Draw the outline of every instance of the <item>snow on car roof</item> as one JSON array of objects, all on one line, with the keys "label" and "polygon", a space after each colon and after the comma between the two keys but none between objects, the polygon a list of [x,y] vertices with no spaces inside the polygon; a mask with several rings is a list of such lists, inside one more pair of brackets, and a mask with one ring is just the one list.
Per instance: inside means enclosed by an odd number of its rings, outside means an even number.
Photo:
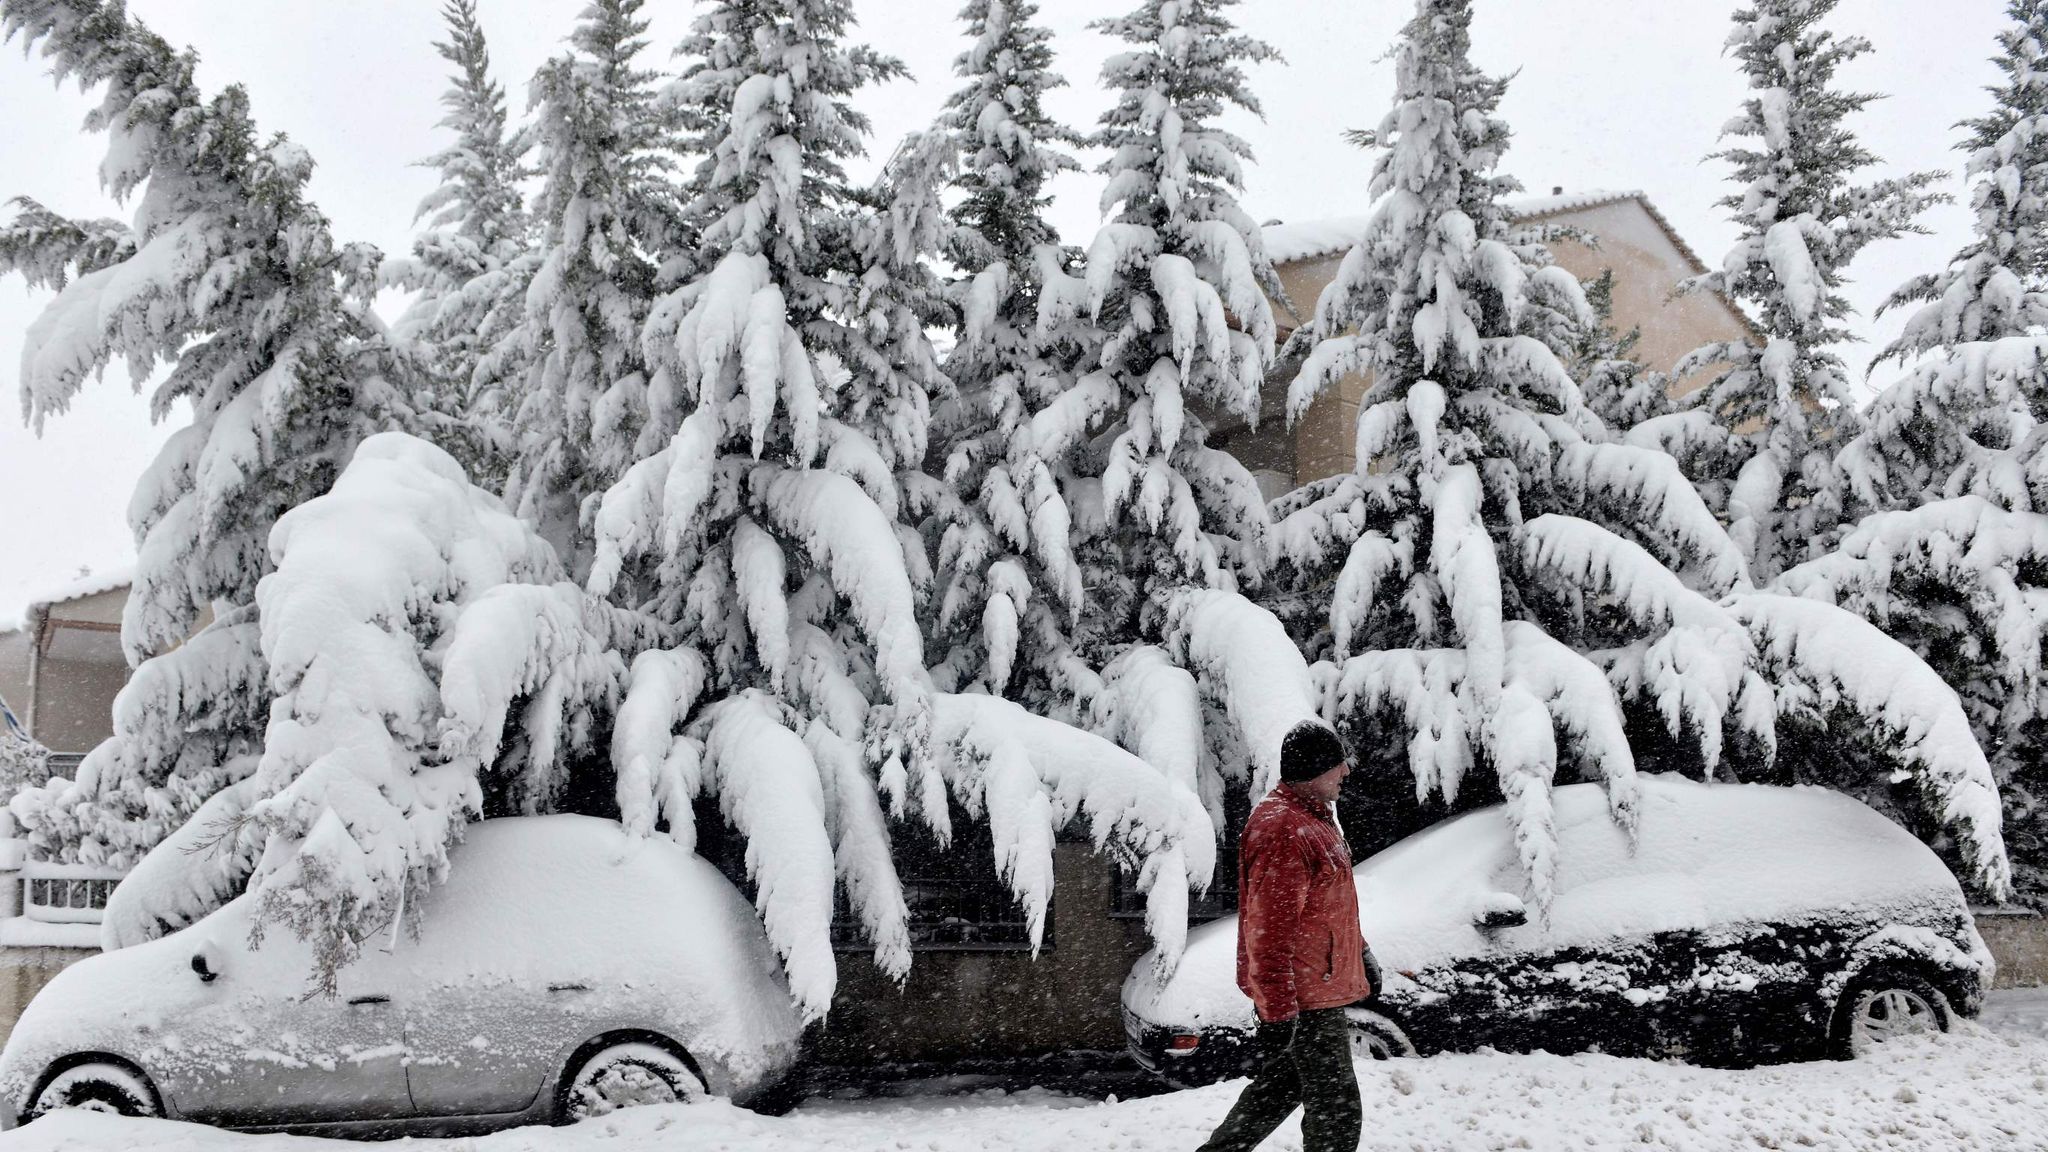
[{"label": "snow on car roof", "polygon": [[[1937,893],[1961,900],[1958,883],[1932,852],[1899,826],[1848,796],[1825,788],[1703,783],[1671,775],[1644,775],[1636,842],[1611,818],[1603,786],[1588,783],[1557,788],[1553,795],[1559,850],[1558,891],[1544,938],[1557,945],[1593,944],[1613,938],[1716,925],[1788,920],[1831,908],[1917,902]],[[1469,922],[1479,903],[1494,893],[1523,894],[1510,830],[1502,808],[1492,807],[1447,821],[1376,855],[1358,869],[1362,924],[1388,938],[1382,956],[1394,968],[1411,967],[1482,947],[1485,942]],[[1535,924],[1499,935],[1534,934],[1542,930]]]},{"label": "snow on car roof", "polygon": [[[531,991],[557,984],[587,984],[595,997],[651,989],[696,1056],[717,1058],[750,1083],[793,1054],[801,1024],[759,920],[742,895],[710,863],[663,836],[634,837],[613,821],[571,814],[486,820],[469,826],[464,842],[452,851],[448,879],[428,892],[419,909],[419,932],[378,933],[340,973],[340,993],[498,988]],[[25,1010],[0,1059],[0,1085],[15,1084],[61,1053],[85,1047],[119,1052],[138,1026],[168,1030],[191,1004],[223,989],[269,1002],[294,1003],[308,992],[314,965],[310,946],[285,926],[272,925],[254,951],[247,948],[255,905],[246,894],[175,934],[82,960],[59,974]],[[191,975],[190,956],[209,944],[219,952],[222,980],[210,993]]]},{"label": "snow on car roof", "polygon": [[[1529,924],[1481,936],[1471,919],[1490,900],[1525,894],[1509,825],[1499,804],[1457,817],[1410,836],[1357,866],[1361,927],[1389,971],[1416,970],[1451,957],[1526,946],[1594,945],[1617,938],[1719,925],[1796,921],[1818,912],[1852,906],[1893,908],[1937,902],[1963,908],[1960,886],[1934,853],[1903,829],[1851,797],[1820,787],[1699,783],[1674,775],[1644,774],[1641,783],[1638,842],[1613,822],[1602,785],[1576,784],[1555,788],[1553,799],[1559,846],[1558,892],[1546,927],[1531,909]],[[1236,917],[1230,917],[1192,930],[1180,969],[1163,987],[1146,981],[1149,962],[1139,961],[1126,992],[1126,1002],[1154,1020],[1199,1025],[1250,1025],[1251,1005],[1235,987]]]}]

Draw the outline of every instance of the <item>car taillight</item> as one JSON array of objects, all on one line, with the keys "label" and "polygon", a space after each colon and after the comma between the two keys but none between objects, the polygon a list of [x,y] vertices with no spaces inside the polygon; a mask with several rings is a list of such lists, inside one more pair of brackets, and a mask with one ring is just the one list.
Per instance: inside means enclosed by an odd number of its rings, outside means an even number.
[{"label": "car taillight", "polygon": [[1196,1049],[1200,1042],[1200,1036],[1190,1034],[1174,1035],[1169,1041],[1167,1046],[1170,1051],[1190,1051]]}]

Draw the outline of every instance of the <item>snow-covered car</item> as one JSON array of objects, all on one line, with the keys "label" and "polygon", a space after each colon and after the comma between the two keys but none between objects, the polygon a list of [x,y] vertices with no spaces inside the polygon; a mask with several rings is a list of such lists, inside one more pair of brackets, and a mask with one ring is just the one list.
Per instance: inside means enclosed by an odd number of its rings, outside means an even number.
[{"label": "snow-covered car", "polygon": [[[1412,835],[1355,867],[1362,927],[1387,975],[1373,1000],[1350,1008],[1354,1053],[1375,1058],[1479,1049],[1677,1055],[1714,1063],[1850,1054],[1901,1031],[1946,1030],[1956,1015],[1975,1016],[1994,968],[1956,880],[1933,852],[1891,821],[1851,798],[1820,788],[1698,783],[1675,776],[1642,776],[1636,840],[1611,819],[1606,791],[1593,783],[1556,788],[1557,887],[1547,919],[1524,905],[1513,833],[1502,805],[1477,810]],[[1197,1083],[1243,1073],[1251,1059],[1255,1012],[1235,983],[1237,920],[1233,916],[1193,929],[1176,972],[1160,981],[1149,954],[1136,964],[1122,992],[1131,1051],[1148,1069],[1176,1083]]]},{"label": "snow-covered car", "polygon": [[253,906],[246,896],[170,936],[84,960],[59,974],[28,1006],[0,1055],[0,1120],[10,1126],[61,1106],[170,1117],[241,1129],[309,1129],[349,1133],[464,1132],[579,1118],[630,1104],[687,1100],[709,1092],[746,1103],[772,1091],[796,1060],[801,1024],[755,910],[708,862],[663,837],[633,838],[611,820],[558,815],[481,821],[452,852],[448,878],[421,900],[416,930],[382,933],[339,972],[336,995],[309,994],[315,958],[289,928],[271,924],[252,948]]}]

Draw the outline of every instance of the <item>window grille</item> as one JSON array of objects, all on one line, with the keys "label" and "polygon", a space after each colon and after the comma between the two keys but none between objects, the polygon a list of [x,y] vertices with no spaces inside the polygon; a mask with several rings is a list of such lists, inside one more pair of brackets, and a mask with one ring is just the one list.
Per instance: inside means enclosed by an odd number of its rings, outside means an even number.
[{"label": "window grille", "polygon": [[[1031,944],[1025,910],[994,870],[992,840],[985,825],[955,813],[955,836],[949,848],[939,849],[926,829],[899,824],[892,829],[898,875],[902,884],[912,949],[920,951],[1029,951]],[[842,889],[836,896],[831,939],[836,950],[865,951],[873,947]],[[1049,900],[1040,950],[1053,948],[1053,902]]]}]

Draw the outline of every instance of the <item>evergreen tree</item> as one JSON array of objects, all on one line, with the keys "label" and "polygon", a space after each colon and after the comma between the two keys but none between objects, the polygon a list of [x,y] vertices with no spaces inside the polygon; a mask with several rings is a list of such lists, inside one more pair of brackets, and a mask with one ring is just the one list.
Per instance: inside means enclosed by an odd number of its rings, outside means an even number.
[{"label": "evergreen tree", "polygon": [[1084,283],[1065,278],[1048,284],[1044,317],[1055,326],[1082,309],[1103,332],[1086,388],[1110,388],[1111,421],[1088,472],[1100,481],[1102,522],[1086,549],[1084,579],[1091,601],[1085,626],[1092,655],[1107,659],[1121,640],[1160,631],[1156,593],[1187,587],[1233,590],[1257,582],[1263,565],[1267,519],[1256,481],[1237,459],[1207,445],[1208,420],[1201,409],[1256,420],[1260,388],[1273,359],[1275,329],[1267,296],[1281,297],[1256,224],[1237,203],[1248,144],[1215,124],[1227,107],[1261,111],[1244,75],[1244,65],[1278,58],[1273,48],[1237,32],[1225,16],[1235,0],[1148,0],[1129,15],[1094,25],[1132,47],[1105,64],[1103,82],[1118,93],[1096,142],[1109,150],[1102,204],[1111,216],[1088,247]]},{"label": "evergreen tree", "polygon": [[1915,362],[1870,405],[1863,431],[1836,457],[1848,507],[1865,514],[1832,552],[1788,571],[1780,581],[1789,590],[1850,608],[1912,647],[1958,692],[1999,782],[2018,890],[2029,902],[2048,902],[2048,686],[2042,678],[2043,626],[2034,607],[2048,583],[2048,340],[2033,334],[2048,315],[2042,264],[2043,205],[2048,202],[2048,165],[2035,134],[2048,128],[2041,115],[2048,79],[2037,74],[2048,28],[2048,5],[2022,0],[2008,8],[2015,25],[2001,33],[1998,62],[2007,76],[1990,114],[1965,122],[1975,218],[1974,239],[1940,272],[1912,278],[1892,297],[1892,304],[1919,303],[1901,337],[1881,356]]},{"label": "evergreen tree", "polygon": [[1939,196],[1926,190],[1940,175],[1926,172],[1864,185],[1851,184],[1852,175],[1878,161],[1850,131],[1846,120],[1879,98],[1874,94],[1843,91],[1833,85],[1837,69],[1872,49],[1862,37],[1839,37],[1820,26],[1837,0],[1762,0],[1737,12],[1729,44],[1753,91],[1724,134],[1749,141],[1714,154],[1731,162],[1738,187],[1722,199],[1742,233],[1719,270],[1689,280],[1687,290],[1718,295],[1753,319],[1756,336],[1702,346],[1678,364],[1678,375],[1713,368],[1714,377],[1683,399],[1689,420],[1662,430],[1760,580],[1823,550],[1843,518],[1829,472],[1829,459],[1857,430],[1856,408],[1836,345],[1849,341],[1850,304],[1841,293],[1847,267],[1869,243],[1919,230],[1914,219]]},{"label": "evergreen tree", "polygon": [[256,640],[258,581],[272,569],[269,530],[286,510],[326,490],[358,442],[381,425],[409,419],[401,394],[386,381],[395,367],[366,308],[381,258],[367,246],[339,246],[305,193],[312,158],[284,137],[261,138],[239,86],[205,99],[193,79],[197,63],[104,0],[9,0],[0,6],[0,25],[50,62],[54,75],[103,92],[87,126],[111,138],[102,178],[115,197],[136,199],[132,225],[66,222],[32,203],[0,237],[0,265],[58,293],[28,333],[21,380],[26,413],[36,424],[65,409],[86,378],[122,356],[138,386],[163,362],[170,368],[150,400],[158,419],[185,400],[192,414],[139,481],[129,512],[140,555],[123,622],[123,645],[137,672],[115,707],[115,735],[90,753],[75,781],[30,795],[21,807],[38,854],[125,868],[252,766],[261,747],[264,667]]},{"label": "evergreen tree", "polygon": [[1670,380],[1664,373],[1649,370],[1634,357],[1641,335],[1639,326],[1621,334],[1614,329],[1612,321],[1614,274],[1611,268],[1582,285],[1591,323],[1574,323],[1569,351],[1564,362],[1568,372],[1579,384],[1587,405],[1609,429],[1621,435],[1643,422],[1671,411]]},{"label": "evergreen tree", "polygon": [[2011,0],[2007,12],[2014,25],[1998,35],[2001,52],[1993,59],[2004,75],[2004,83],[1989,89],[1996,101],[1989,114],[1963,122],[1969,133],[1958,147],[1967,154],[1966,176],[1975,180],[1971,196],[1974,236],[1942,272],[1915,277],[1899,288],[1880,310],[1916,304],[1901,335],[1878,358],[1905,361],[1918,354],[1962,343],[2022,335],[2048,325],[2048,193],[2048,1]]},{"label": "evergreen tree", "polygon": [[1418,797],[1455,802],[1469,777],[1483,771],[1507,803],[1532,904],[1548,904],[1557,862],[1548,791],[1561,770],[1606,781],[1614,819],[1634,825],[1636,746],[1657,748],[1667,765],[1769,780],[1782,717],[1807,721],[1814,698],[1841,699],[1896,740],[1895,754],[1943,788],[1936,807],[1974,839],[1972,862],[1995,888],[2005,867],[1990,776],[1975,745],[1925,737],[1933,727],[1951,735],[1962,721],[1954,699],[1916,659],[1863,622],[1823,605],[1755,592],[1743,558],[1669,455],[1612,440],[1557,354],[1593,321],[1577,282],[1513,226],[1500,200],[1517,186],[1496,170],[1511,133],[1496,111],[1505,86],[1470,63],[1471,0],[1421,0],[1396,49],[1396,102],[1375,131],[1374,214],[1298,338],[1309,350],[1289,397],[1296,414],[1342,375],[1368,374],[1357,423],[1356,468],[1276,503],[1282,588],[1299,600],[1322,589],[1328,613],[1303,645],[1331,658],[1320,674],[1341,724],[1404,733]]},{"label": "evergreen tree", "polygon": [[1050,178],[1079,166],[1062,148],[1079,144],[1079,134],[1049,116],[1043,96],[1065,82],[1054,73],[1049,32],[1033,23],[1035,4],[974,0],[960,14],[975,42],[954,64],[966,84],[950,97],[939,128],[961,152],[948,255],[970,275],[952,287],[957,339],[946,366],[956,393],[937,410],[943,477],[931,526],[938,566],[933,643],[936,675],[947,688],[974,684],[1052,712],[1081,693],[1093,674],[1077,665],[1072,636],[1084,604],[1067,491],[1090,420],[1101,415],[1074,386],[1081,359],[1092,352],[1092,326],[1075,320],[1041,334],[1037,324],[1042,262],[1064,274],[1069,262],[1045,213]]},{"label": "evergreen tree", "polygon": [[[587,520],[600,493],[660,441],[650,428],[674,402],[651,387],[640,344],[641,328],[665,278],[688,268],[692,234],[684,225],[672,180],[676,124],[658,93],[657,75],[637,64],[646,42],[645,0],[592,0],[579,17],[570,53],[545,64],[533,78],[531,135],[544,181],[536,210],[543,232],[516,351],[504,353],[528,365],[513,415],[514,457],[506,495],[523,516],[538,522],[580,573],[587,558]],[[679,265],[665,269],[660,261],[673,254]]]},{"label": "evergreen tree", "polygon": [[455,133],[455,141],[425,162],[440,173],[440,184],[420,203],[414,219],[426,222],[409,259],[390,261],[385,280],[417,294],[393,328],[397,338],[416,346],[434,386],[417,399],[422,426],[458,456],[471,476],[491,486],[503,480],[509,437],[498,358],[488,354],[522,322],[525,289],[532,276],[531,234],[519,188],[524,144],[509,134],[504,92],[492,77],[486,41],[473,0],[448,0],[443,12],[449,31],[435,49],[454,69],[451,86],[440,99],[446,113],[439,125]]}]

